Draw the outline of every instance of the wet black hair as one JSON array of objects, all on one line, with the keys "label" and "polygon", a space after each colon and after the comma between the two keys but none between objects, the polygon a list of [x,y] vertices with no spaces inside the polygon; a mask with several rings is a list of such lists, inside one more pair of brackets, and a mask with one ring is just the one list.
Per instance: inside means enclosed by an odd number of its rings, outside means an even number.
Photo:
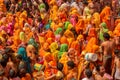
[{"label": "wet black hair", "polygon": [[17,55],[16,57],[17,59],[22,60],[22,56],[21,55]]},{"label": "wet black hair", "polygon": [[116,55],[118,55],[120,51],[120,50],[116,49],[114,51],[115,56]]},{"label": "wet black hair", "polygon": [[10,57],[6,54],[3,54],[2,56],[4,60],[8,62],[9,58]]},{"label": "wet black hair", "polygon": [[72,61],[68,61],[67,64],[72,70],[75,66],[75,63]]},{"label": "wet black hair", "polygon": [[103,65],[97,65],[96,67],[96,71],[100,72],[98,71],[100,71],[100,67]]},{"label": "wet black hair", "polygon": [[87,0],[83,0],[83,4],[86,5],[88,5],[88,1]]},{"label": "wet black hair", "polygon": [[26,73],[26,69],[25,68],[21,68],[23,69],[20,69],[19,74],[20,77],[24,77]]},{"label": "wet black hair", "polygon": [[7,62],[3,57],[0,61],[0,64],[3,66],[1,67],[6,67],[7,63]]},{"label": "wet black hair", "polygon": [[110,39],[110,35],[108,33],[104,33],[103,36],[105,39],[109,40]]},{"label": "wet black hair", "polygon": [[5,51],[6,55],[8,53],[14,53],[13,49],[8,47],[6,49],[5,47]]},{"label": "wet black hair", "polygon": [[61,63],[57,63],[57,69],[61,71],[62,71],[63,67],[63,64]]},{"label": "wet black hair", "polygon": [[120,58],[120,50],[116,49],[115,48],[114,53],[118,58]]},{"label": "wet black hair", "polygon": [[92,71],[90,69],[86,69],[85,72],[85,73],[88,78],[92,77]]},{"label": "wet black hair", "polygon": [[15,70],[11,69],[9,71],[9,76],[10,78],[14,78],[15,76]]}]

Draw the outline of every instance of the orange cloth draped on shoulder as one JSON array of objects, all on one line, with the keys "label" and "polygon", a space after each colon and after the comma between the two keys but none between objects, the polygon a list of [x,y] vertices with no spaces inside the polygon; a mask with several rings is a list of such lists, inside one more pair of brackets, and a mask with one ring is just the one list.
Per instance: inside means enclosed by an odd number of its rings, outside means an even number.
[{"label": "orange cloth draped on shoulder", "polygon": [[77,54],[80,54],[80,45],[78,41],[76,40],[77,41],[73,41],[71,45],[71,48],[75,49],[77,52]]},{"label": "orange cloth draped on shoulder", "polygon": [[8,11],[6,9],[5,3],[4,5],[4,0],[0,0],[0,11],[4,12]]},{"label": "orange cloth draped on shoulder", "polygon": [[98,49],[99,51],[99,46],[95,44],[95,45],[92,46],[92,51],[90,52],[95,53]]},{"label": "orange cloth draped on shoulder", "polygon": [[100,14],[96,12],[95,12],[92,17],[92,20],[95,25],[96,28],[98,28],[100,23]]},{"label": "orange cloth draped on shoulder", "polygon": [[54,38],[47,38],[46,42],[50,44],[55,41],[52,39]]},{"label": "orange cloth draped on shoulder", "polygon": [[95,29],[96,28],[90,28],[88,34],[88,40],[91,40],[89,39],[93,37],[97,38],[97,33]]},{"label": "orange cloth draped on shoulder", "polygon": [[83,31],[85,27],[84,24],[84,20],[83,19],[79,19],[79,20],[76,25],[75,28],[76,32],[79,33],[82,29]]},{"label": "orange cloth draped on shoulder", "polygon": [[100,14],[100,17],[101,21],[106,23],[109,29],[110,27],[110,21],[111,9],[110,7],[106,6],[102,11]]},{"label": "orange cloth draped on shoulder", "polygon": [[89,24],[90,24],[91,19],[84,19],[84,28],[85,26],[84,31],[88,25]]},{"label": "orange cloth draped on shoulder", "polygon": [[45,36],[46,39],[51,38],[52,38],[54,41],[55,37],[54,33],[50,30],[48,30]]},{"label": "orange cloth draped on shoulder", "polygon": [[13,38],[13,42],[14,41],[12,46],[11,46],[14,51],[17,51],[17,48],[20,43],[21,42],[19,38],[19,34],[21,30],[20,29],[16,29],[18,30],[15,30]]},{"label": "orange cloth draped on shoulder", "polygon": [[0,3],[3,3],[4,0],[0,0]]},{"label": "orange cloth draped on shoulder", "polygon": [[60,57],[62,58],[58,61],[64,65],[63,70],[64,74],[67,75],[68,71],[68,65],[67,67],[68,58],[67,53],[65,53]]},{"label": "orange cloth draped on shoulder", "polygon": [[67,30],[64,32],[64,35],[68,38],[74,38],[74,34],[71,32],[73,31]]},{"label": "orange cloth draped on shoulder", "polygon": [[88,52],[92,52],[93,46],[94,45],[98,44],[97,43],[97,39],[94,37],[92,37],[89,41],[85,49],[87,53]]},{"label": "orange cloth draped on shoulder", "polygon": [[115,28],[115,30],[119,30],[120,32],[120,22]]},{"label": "orange cloth draped on shoulder", "polygon": [[86,49],[85,48],[84,44],[83,43],[84,39],[83,35],[79,34],[81,35],[78,35],[77,40],[79,42],[80,46],[80,52],[79,52],[81,55],[82,50]]},{"label": "orange cloth draped on shoulder", "polygon": [[58,49],[58,44],[56,42],[52,42],[54,43],[51,43],[49,47],[50,49],[51,54],[52,54],[56,61],[58,61],[58,52],[60,52],[56,49]]},{"label": "orange cloth draped on shoulder", "polygon": [[32,18],[28,18],[28,22],[31,26],[33,22],[33,19]]},{"label": "orange cloth draped on shoulder", "polygon": [[66,36],[69,46],[71,45],[72,41],[74,41],[74,34],[71,32],[73,31],[67,30],[64,32],[64,36]]},{"label": "orange cloth draped on shoulder", "polygon": [[49,53],[47,53],[46,55],[45,53],[44,60],[45,58],[44,64],[45,68],[44,73],[46,78],[50,77],[52,74],[56,74],[57,72],[58,71],[54,68],[51,67],[56,67],[56,65],[57,65],[55,60],[53,56]]},{"label": "orange cloth draped on shoulder", "polygon": [[116,19],[115,22],[115,26],[116,26],[120,23],[120,19]]},{"label": "orange cloth draped on shoulder", "polygon": [[26,23],[27,21],[27,13],[28,12],[24,11],[20,14],[19,20],[19,24],[21,29],[23,29],[25,21]]},{"label": "orange cloth draped on shoulder", "polygon": [[25,76],[26,77],[22,77],[21,80],[32,80],[31,76],[28,72]]},{"label": "orange cloth draped on shoulder", "polygon": [[[51,24],[51,28],[54,32],[57,28],[57,26],[55,22],[52,22]],[[57,17],[55,18],[57,19]],[[56,20],[56,21],[57,21],[58,20]]]},{"label": "orange cloth draped on shoulder", "polygon": [[60,39],[60,43],[63,44],[69,44],[67,38],[64,36],[63,35]]},{"label": "orange cloth draped on shoulder", "polygon": [[27,37],[26,41],[30,41],[28,40],[33,36],[33,32],[31,30],[27,36]]},{"label": "orange cloth draped on shoulder", "polygon": [[41,48],[45,42],[45,38],[42,36],[38,36],[39,37],[39,41]]},{"label": "orange cloth draped on shoulder", "polygon": [[39,55],[42,57],[44,57],[47,52],[48,51],[45,51],[49,49],[49,43],[46,42],[46,44],[45,42],[39,51]]},{"label": "orange cloth draped on shoulder", "polygon": [[114,35],[119,36],[120,36],[120,22],[115,28],[115,30],[113,32]]}]

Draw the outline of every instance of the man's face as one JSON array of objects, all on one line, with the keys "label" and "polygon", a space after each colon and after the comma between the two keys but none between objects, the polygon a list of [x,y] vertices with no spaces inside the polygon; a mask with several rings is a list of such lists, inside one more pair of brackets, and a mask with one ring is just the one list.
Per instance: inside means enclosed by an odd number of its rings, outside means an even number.
[{"label": "man's face", "polygon": [[100,68],[100,73],[103,74],[105,73],[105,69],[102,65]]}]

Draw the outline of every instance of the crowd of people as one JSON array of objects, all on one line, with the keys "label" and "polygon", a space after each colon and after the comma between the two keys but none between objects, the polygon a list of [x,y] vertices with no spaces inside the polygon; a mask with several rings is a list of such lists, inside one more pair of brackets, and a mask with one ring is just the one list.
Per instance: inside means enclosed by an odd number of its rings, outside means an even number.
[{"label": "crowd of people", "polygon": [[120,80],[120,18],[120,0],[0,0],[0,80]]}]

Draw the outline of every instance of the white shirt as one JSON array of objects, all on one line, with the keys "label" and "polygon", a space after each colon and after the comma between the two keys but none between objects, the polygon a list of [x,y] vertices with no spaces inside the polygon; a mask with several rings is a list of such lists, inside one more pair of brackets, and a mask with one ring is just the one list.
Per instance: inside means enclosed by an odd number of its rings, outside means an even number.
[{"label": "white shirt", "polygon": [[92,77],[90,78],[84,78],[81,80],[94,80]]}]

